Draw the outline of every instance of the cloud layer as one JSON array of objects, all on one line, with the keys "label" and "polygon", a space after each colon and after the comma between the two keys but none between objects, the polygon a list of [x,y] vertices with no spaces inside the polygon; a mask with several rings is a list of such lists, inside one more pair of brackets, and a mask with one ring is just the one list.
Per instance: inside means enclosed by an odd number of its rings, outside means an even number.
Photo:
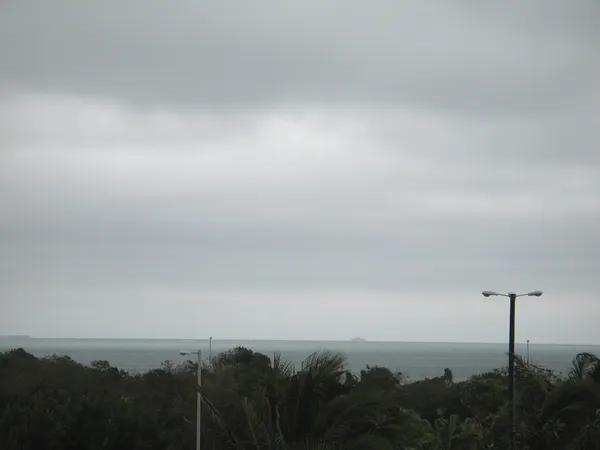
[{"label": "cloud layer", "polygon": [[276,3],[230,9],[200,4],[143,3],[87,5],[72,1],[48,5],[8,4],[1,17],[0,132],[0,292],[3,329],[40,335],[71,336],[271,337],[344,339],[355,335],[394,340],[504,340],[506,304],[481,300],[480,289],[547,291],[542,300],[522,301],[519,329],[534,341],[600,342],[600,336],[588,319],[596,307],[600,213],[600,158],[597,151],[600,125],[600,62],[596,55],[599,12],[596,2],[581,2],[577,8],[558,2],[507,3],[495,9],[470,2],[381,2],[368,6],[360,2],[342,11],[333,3],[306,2],[287,9]]}]

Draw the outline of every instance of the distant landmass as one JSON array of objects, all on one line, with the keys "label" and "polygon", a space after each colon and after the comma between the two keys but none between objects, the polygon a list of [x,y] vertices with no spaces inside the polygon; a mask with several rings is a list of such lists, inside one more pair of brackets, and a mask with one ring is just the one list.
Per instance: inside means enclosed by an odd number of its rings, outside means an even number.
[{"label": "distant landmass", "polygon": [[0,335],[0,340],[16,340],[31,339],[31,336],[27,335]]},{"label": "distant landmass", "polygon": [[366,342],[366,339],[359,337],[355,337],[350,340],[353,342]]}]

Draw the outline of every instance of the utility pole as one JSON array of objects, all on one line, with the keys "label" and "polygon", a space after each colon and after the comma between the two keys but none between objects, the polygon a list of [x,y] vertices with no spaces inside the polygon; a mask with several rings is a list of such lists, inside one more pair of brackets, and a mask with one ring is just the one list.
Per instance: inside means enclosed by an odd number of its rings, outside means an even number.
[{"label": "utility pole", "polygon": [[509,334],[509,344],[508,387],[510,403],[509,416],[511,426],[510,439],[510,450],[517,450],[516,439],[516,416],[515,381],[515,327],[516,305],[516,298],[523,296],[533,296],[540,297],[543,291],[533,291],[528,293],[522,294],[509,293],[505,294],[492,291],[482,291],[483,297],[498,296],[508,297],[510,301]]},{"label": "utility pole", "polygon": [[511,433],[511,450],[517,450],[516,441],[516,413],[515,390],[515,375],[514,371],[515,353],[515,327],[516,299],[517,295],[513,292],[508,294],[510,301],[509,340],[509,386],[509,393],[511,404],[510,411]]},{"label": "utility pole", "polygon": [[195,354],[197,357],[197,406],[196,429],[196,450],[201,450],[201,427],[202,405],[202,399],[200,391],[202,386],[202,353],[201,349],[196,351],[181,351],[180,353],[182,356]]},{"label": "utility pole", "polygon": [[196,435],[196,450],[201,450],[201,429],[202,407],[201,394],[200,389],[202,386],[202,354],[201,350],[198,350],[197,355],[198,366],[197,371],[197,381],[198,385],[197,400],[197,412]]}]

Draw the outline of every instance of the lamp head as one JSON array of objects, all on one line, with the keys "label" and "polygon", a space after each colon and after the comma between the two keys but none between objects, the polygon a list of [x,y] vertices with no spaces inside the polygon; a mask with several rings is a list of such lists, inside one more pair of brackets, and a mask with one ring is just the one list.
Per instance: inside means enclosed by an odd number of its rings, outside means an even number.
[{"label": "lamp head", "polygon": [[493,291],[483,291],[482,294],[485,297],[495,296],[499,294]]},{"label": "lamp head", "polygon": [[536,290],[538,291],[533,291],[527,294],[529,296],[533,296],[540,297],[542,295],[542,291]]},{"label": "lamp head", "polygon": [[190,355],[190,352],[188,351],[182,351],[184,350],[180,351],[180,355],[184,356],[189,355]]}]

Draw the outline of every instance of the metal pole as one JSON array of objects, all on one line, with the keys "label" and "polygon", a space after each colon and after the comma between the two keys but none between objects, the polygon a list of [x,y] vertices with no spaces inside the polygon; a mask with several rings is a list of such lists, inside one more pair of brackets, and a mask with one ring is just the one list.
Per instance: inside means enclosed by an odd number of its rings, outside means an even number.
[{"label": "metal pole", "polygon": [[514,359],[515,353],[515,321],[516,295],[515,293],[508,294],[510,301],[510,314],[509,337],[509,375],[508,373],[509,381],[509,395],[511,404],[510,407],[510,414],[511,432],[510,434],[511,450],[517,450],[516,443],[516,424],[515,383]]},{"label": "metal pole", "polygon": [[212,336],[210,336],[209,339],[209,353],[208,357],[211,370],[212,368]]},{"label": "metal pole", "polygon": [[201,350],[197,350],[197,365],[198,363],[197,372],[197,381],[198,385],[197,398],[197,412],[196,435],[196,450],[201,450],[201,417],[202,409],[201,396],[200,389],[202,385],[202,372],[201,368],[202,354]]},{"label": "metal pole", "polygon": [[[511,428],[510,437],[510,449],[517,450],[516,431],[516,412],[515,389],[515,318],[516,298],[524,295],[539,297],[543,294],[542,291],[538,290],[520,294],[510,293],[506,294],[493,291],[486,290],[481,292],[485,298],[492,296],[504,296],[510,298],[510,314],[509,337],[509,363],[508,372],[509,383],[508,388],[510,401],[509,412]],[[529,341],[527,341],[528,345],[528,358],[529,356]]]},{"label": "metal pole", "polygon": [[529,366],[530,362],[530,353],[529,346],[530,340],[527,340],[527,363]]}]

